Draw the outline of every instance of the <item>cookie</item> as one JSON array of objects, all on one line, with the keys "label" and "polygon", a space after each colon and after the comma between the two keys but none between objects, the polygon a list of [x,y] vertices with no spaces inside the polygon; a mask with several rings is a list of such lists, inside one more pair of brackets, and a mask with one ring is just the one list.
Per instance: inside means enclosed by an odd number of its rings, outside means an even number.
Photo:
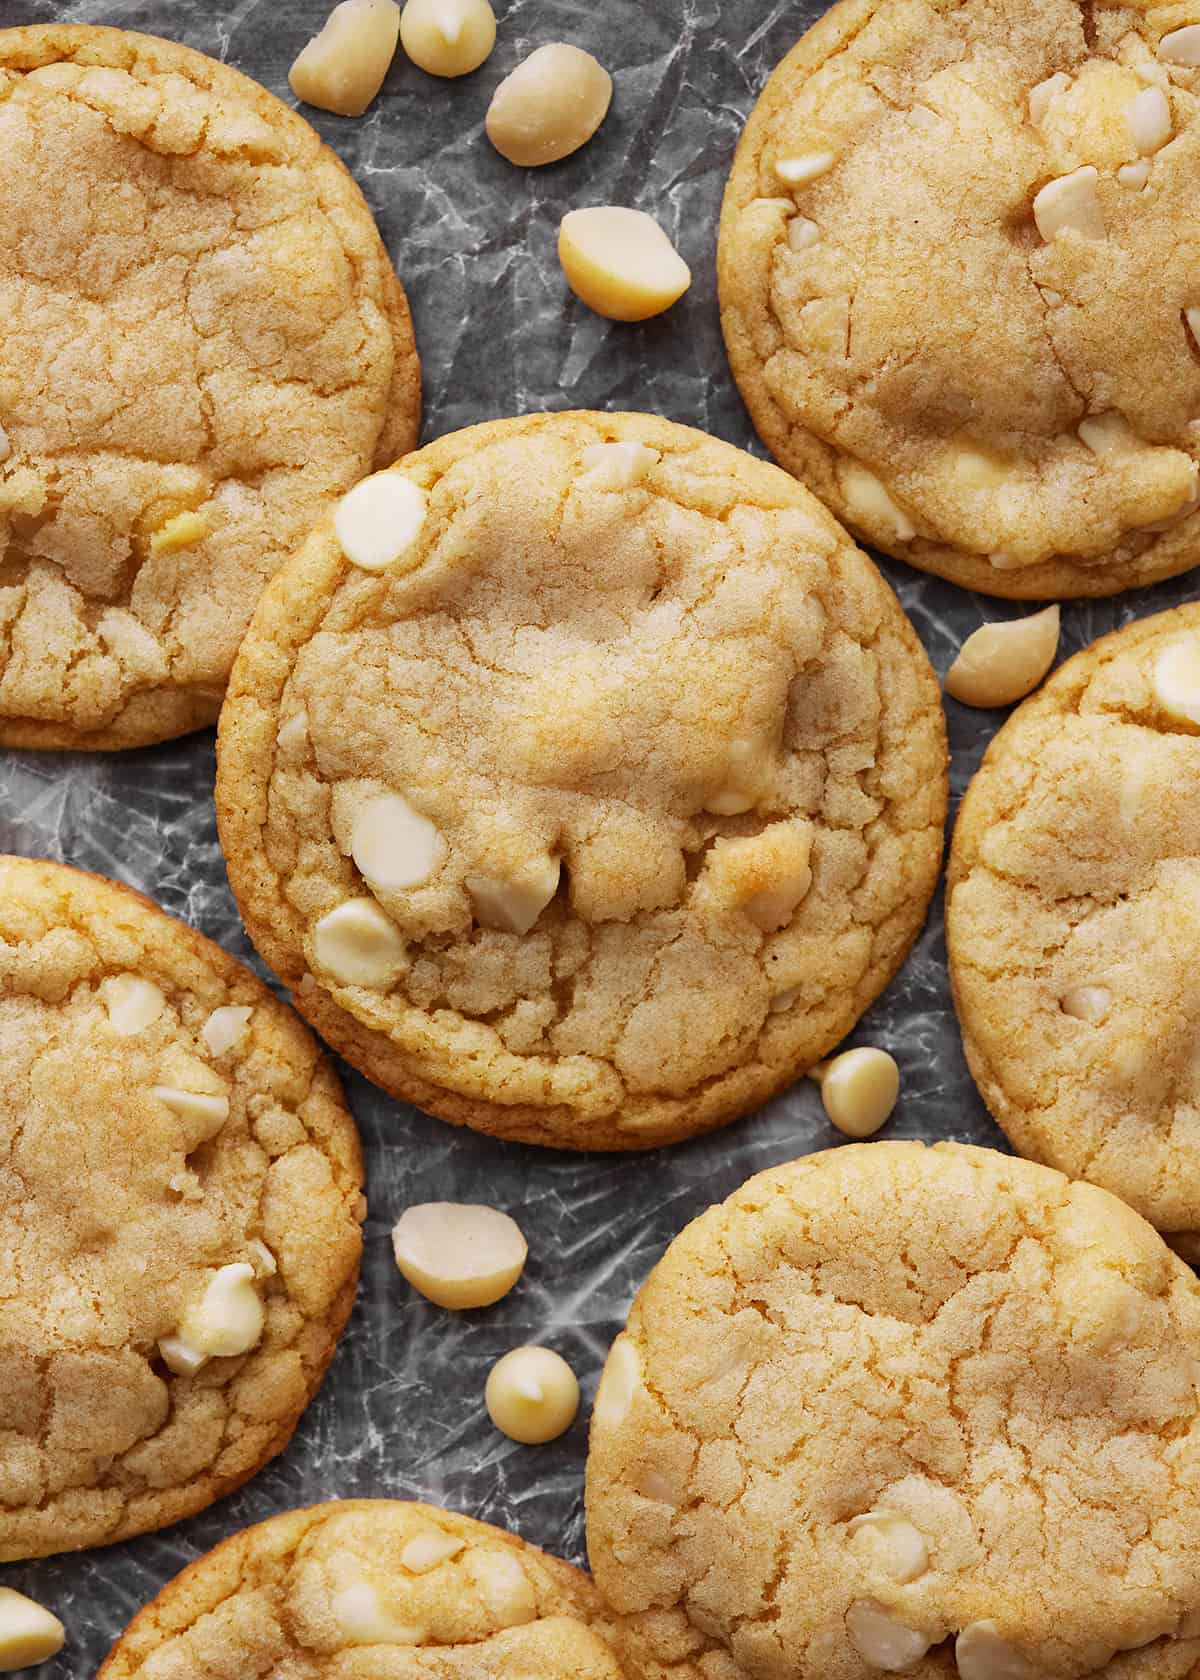
[{"label": "cookie", "polygon": [[362,1170],[357,1136],[336,1078],[307,1031],[257,979],[213,944],[123,886],[52,863],[0,858],[0,1560],[31,1557],[124,1539],[191,1515],[238,1486],[284,1447],[323,1375],[352,1305],[361,1244]]},{"label": "cookie", "polygon": [[416,441],[420,377],[407,303],[361,193],[335,156],[297,114],[240,73],[180,45],[106,27],[45,25],[0,31],[0,315],[0,556],[0,745],[40,748],[125,748],[175,736],[215,720],[232,659],[263,584],[333,496]]},{"label": "cookie", "polygon": [[1181,7],[1093,6],[1089,0],[840,0],[777,66],[747,124],[728,183],[720,227],[719,274],[723,327],[734,374],[763,441],[859,535],[890,554],[965,586],[1016,599],[1104,595],[1183,572],[1200,560],[1200,287],[1186,230],[1200,155],[1199,34]]},{"label": "cookie", "polygon": [[226,1540],[179,1575],[134,1620],[104,1663],[97,1680],[192,1680],[198,1674],[336,1675],[352,1680],[633,1680],[637,1677],[619,1665],[606,1636],[609,1620],[587,1575],[498,1528],[433,1507],[384,1499],[326,1503],[275,1517]]},{"label": "cookie", "polygon": [[1115,1192],[1189,1253],[1200,1241],[1200,1067],[1193,1048],[1200,1024],[1194,977],[1200,925],[1200,819],[1193,794],[1200,772],[1200,687],[1189,666],[1200,659],[1200,606],[1189,605],[1133,623],[1077,654],[1015,712],[993,741],[963,801],[951,850],[946,919],[950,974],[968,1062],[985,1102],[1018,1151]]},{"label": "cookie", "polygon": [[847,1146],[762,1172],[684,1230],[651,1274],[611,1352],[596,1398],[587,1471],[587,1541],[596,1583],[618,1616],[623,1639],[650,1680],[662,1680],[686,1657],[710,1680],[868,1680],[881,1670],[973,1680],[1066,1680],[1099,1673],[1128,1680],[1182,1680],[1200,1665],[1200,1516],[1192,1493],[1200,1466],[1200,1284],[1144,1221],[1105,1191],[987,1149],[905,1142]]},{"label": "cookie", "polygon": [[387,1090],[442,1117],[506,1137],[575,1148],[640,1148],[705,1131],[766,1100],[837,1043],[896,971],[923,920],[938,868],[945,795],[944,719],[926,656],[889,589],[823,510],[785,474],[699,432],[645,416],[577,413],[496,421],[446,437],[365,483],[323,520],[264,596],[239,656],[220,726],[217,802],[230,879],[252,939],[294,993],[296,1006],[349,1061]]}]

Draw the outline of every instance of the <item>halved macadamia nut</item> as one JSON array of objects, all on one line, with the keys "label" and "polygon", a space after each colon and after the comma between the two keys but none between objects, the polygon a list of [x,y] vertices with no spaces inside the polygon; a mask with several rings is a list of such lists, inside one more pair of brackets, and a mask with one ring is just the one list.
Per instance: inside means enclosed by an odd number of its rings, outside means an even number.
[{"label": "halved macadamia nut", "polygon": [[509,1215],[487,1205],[437,1202],[414,1205],[405,1211],[391,1232],[396,1263],[403,1276],[418,1292],[439,1306],[459,1310],[485,1307],[503,1298],[519,1281],[527,1256],[527,1244],[519,1227]]},{"label": "halved macadamia nut", "polygon": [[965,704],[986,708],[1007,706],[1029,694],[1045,677],[1057,653],[1060,631],[1060,608],[1055,604],[1025,618],[983,625],[968,637],[946,675],[945,692]]},{"label": "halved macadamia nut", "polygon": [[557,251],[568,283],[580,300],[605,318],[629,322],[645,320],[666,310],[688,289],[692,273],[658,223],[643,211],[617,206],[600,206],[568,212],[561,224]]}]

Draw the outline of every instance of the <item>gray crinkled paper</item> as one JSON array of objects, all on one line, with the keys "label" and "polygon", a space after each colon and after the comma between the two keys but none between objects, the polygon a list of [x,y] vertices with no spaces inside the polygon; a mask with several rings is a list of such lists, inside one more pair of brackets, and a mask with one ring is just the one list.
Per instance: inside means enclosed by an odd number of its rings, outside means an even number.
[{"label": "gray crinkled paper", "polygon": [[[305,111],[356,176],[377,218],[413,306],[425,379],[424,439],[497,415],[574,406],[654,410],[760,452],[724,360],[713,264],[720,197],[738,133],[771,68],[822,9],[819,4],[712,0],[497,0],[498,46],[483,70],[459,82],[434,81],[398,56],[381,97],[359,121]],[[693,1143],[641,1156],[575,1156],[492,1142],[396,1104],[351,1073],[347,1090],[365,1142],[370,1208],[362,1282],[353,1318],[324,1386],[285,1453],[238,1494],[193,1520],[122,1546],[0,1569],[0,1580],[51,1606],[67,1623],[70,1643],[43,1680],[89,1677],[132,1614],[186,1563],[235,1530],[285,1509],[337,1496],[399,1496],[435,1501],[502,1525],[574,1561],[584,1561],[582,1484],[587,1408],[605,1352],[647,1270],[683,1224],[759,1169],[838,1141],[806,1080],[757,1115]],[[0,848],[59,859],[126,880],[257,967],[226,884],[212,807],[212,733],[122,757],[0,754]],[[939,903],[905,968],[853,1037],[891,1049],[902,1067],[902,1101],[886,1135],[960,1139],[1003,1146],[967,1075],[948,993]],[[167,35],[229,62],[289,101],[287,66],[328,12],[323,0],[0,0],[0,23],[99,22]],[[658,216],[693,267],[693,287],[668,316],[633,328],[602,321],[568,296],[554,255],[558,222],[568,208],[603,202],[631,203]],[[485,1200],[511,1211],[530,1239],[524,1282],[487,1312],[452,1316],[418,1299],[394,1270],[389,1228],[406,1204],[433,1199]],[[614,107],[596,139],[567,162],[539,171],[515,171],[490,148],[481,126],[492,88],[531,48],[554,39],[591,49],[615,74]],[[568,1436],[546,1447],[517,1447],[489,1426],[481,1396],[488,1367],[502,1351],[529,1340],[560,1350],[580,1374],[586,1403]],[[1019,612],[888,562],[884,566],[940,674],[979,622]],[[1064,611],[1064,654],[1124,622],[1192,596],[1188,578],[1107,603],[1071,605]],[[955,796],[974,770],[998,718],[948,703]]]}]

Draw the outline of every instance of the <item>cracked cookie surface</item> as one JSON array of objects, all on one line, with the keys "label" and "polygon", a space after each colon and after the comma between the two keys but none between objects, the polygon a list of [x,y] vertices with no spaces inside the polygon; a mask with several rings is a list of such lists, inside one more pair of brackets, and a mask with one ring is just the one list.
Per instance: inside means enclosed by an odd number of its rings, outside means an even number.
[{"label": "cracked cookie surface", "polygon": [[1173,713],[1180,697],[1171,664],[1200,649],[1200,607],[1189,605],[1139,621],[1077,653],[1000,729],[968,789],[954,832],[947,893],[947,944],[954,995],[970,1069],[992,1113],[1019,1151],[1116,1192],[1190,1255],[1200,1243],[1200,1068],[1196,1056],[1195,960],[1200,930],[1200,823],[1193,794],[1200,768],[1200,725]]},{"label": "cracked cookie surface", "polygon": [[1200,1521],[1192,1494],[1200,1459],[1200,1284],[1146,1223],[1106,1192],[1026,1161],[953,1144],[869,1143],[822,1153],[759,1174],[684,1230],[648,1278],[610,1355],[595,1401],[587,1475],[588,1544],[592,1568],[637,1664],[657,1678],[686,1656],[708,1680],[868,1680],[882,1668],[971,1680],[1192,1676],[1200,1663]]},{"label": "cracked cookie surface", "polygon": [[[0,867],[0,1559],[35,1556],[127,1538],[194,1513],[243,1482],[283,1447],[323,1375],[353,1301],[360,1249],[362,1169],[357,1136],[336,1078],[304,1026],[251,973],[211,943],[125,887],[51,863],[3,857]],[[245,1265],[265,1313],[255,1345],[240,1357],[212,1357],[190,1376],[173,1375],[158,1346],[175,1335],[222,1267]]]},{"label": "cracked cookie surface", "polygon": [[407,303],[358,187],[309,125],[267,91],[228,67],[174,43],[109,28],[50,25],[0,30],[0,314],[0,743],[23,747],[120,749],[166,738],[214,721],[233,656],[263,584],[333,496],[416,441],[420,377]]},{"label": "cracked cookie surface", "polygon": [[231,881],[251,935],[310,1021],[371,1079],[434,1113],[500,1135],[572,1147],[641,1148],[709,1129],[763,1101],[836,1044],[897,969],[923,919],[938,869],[945,798],[944,725],[936,685],[919,641],[878,572],[811,497],[779,470],[691,429],[643,416],[582,413],[493,422],[438,441],[371,482],[373,493],[424,509],[411,549],[388,572],[365,572],[345,559],[329,516],[264,595],[237,663],[220,725],[217,802]]},{"label": "cracked cookie surface", "polygon": [[809,31],[773,73],[744,131],[725,196],[718,256],[723,325],[733,370],[763,441],[854,530],[881,549],[968,587],[1020,598],[1106,594],[1180,573],[1200,560],[1200,292],[1189,205],[1200,157],[1200,11],[1178,4],[1093,6],[1089,0],[843,0]]},{"label": "cracked cookie surface", "polygon": [[331,1503],[288,1513],[231,1537],[180,1575],[134,1620],[101,1669],[100,1680],[193,1680],[197,1674],[278,1674],[292,1680],[523,1680],[638,1680],[633,1670],[620,1666],[607,1639],[608,1616],[586,1575],[502,1530],[444,1510],[412,1503],[364,1500]]}]

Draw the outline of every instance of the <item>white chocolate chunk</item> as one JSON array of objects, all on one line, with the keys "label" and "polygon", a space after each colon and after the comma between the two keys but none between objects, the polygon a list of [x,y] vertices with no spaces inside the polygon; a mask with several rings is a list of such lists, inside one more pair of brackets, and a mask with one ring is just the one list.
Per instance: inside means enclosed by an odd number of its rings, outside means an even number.
[{"label": "white chocolate chunk", "polygon": [[606,491],[616,491],[632,488],[643,480],[652,467],[661,460],[661,452],[635,441],[615,441],[588,446],[582,453],[582,461],[585,471],[577,481],[580,485]]},{"label": "white chocolate chunk", "polygon": [[1200,348],[1200,307],[1191,307],[1184,310],[1184,317],[1187,328],[1198,348]]},{"label": "white chocolate chunk", "polygon": [[265,1321],[264,1306],[254,1286],[255,1274],[251,1264],[239,1262],[221,1267],[210,1280],[201,1299],[185,1312],[177,1334],[182,1341],[208,1357],[234,1357],[250,1351],[260,1341]]},{"label": "white chocolate chunk", "polygon": [[173,1374],[181,1376],[192,1376],[207,1362],[208,1356],[177,1335],[161,1338],[158,1344],[159,1353],[167,1367]]},{"label": "white chocolate chunk", "polygon": [[691,284],[691,271],[659,224],[644,212],[620,206],[597,206],[568,212],[559,226],[558,255],[568,284],[582,302],[604,317],[620,321],[642,321],[667,310]]},{"label": "white chocolate chunk", "polygon": [[838,478],[845,501],[848,519],[862,525],[869,537],[880,531],[884,540],[907,542],[915,536],[915,528],[905,512],[900,508],[882,482],[858,461],[844,459],[838,464]]},{"label": "white chocolate chunk", "polygon": [[1049,244],[1060,232],[1071,231],[1087,238],[1102,239],[1106,231],[1098,195],[1098,172],[1094,166],[1087,165],[1047,183],[1033,198],[1033,213],[1039,234]]},{"label": "white chocolate chunk", "polygon": [[861,1138],[873,1135],[888,1119],[897,1101],[899,1090],[899,1071],[897,1063],[887,1052],[873,1047],[858,1047],[841,1054],[811,1070],[811,1076],[819,1081],[823,1105],[832,1124],[847,1136]]},{"label": "white chocolate chunk", "polygon": [[313,948],[315,963],[336,981],[344,984],[380,988],[390,986],[408,965],[406,944],[398,930],[371,897],[360,897],[345,901],[321,919],[313,928]]},{"label": "white chocolate chunk", "polygon": [[612,77],[591,54],[573,45],[553,41],[534,50],[498,86],[488,107],[485,126],[489,139],[504,158],[520,167],[539,167],[572,155],[595,134],[607,113],[612,98]]},{"label": "white chocolate chunk", "polygon": [[972,490],[996,489],[1006,482],[1010,474],[1004,462],[997,457],[978,449],[962,447],[955,450],[952,457],[952,477],[956,483]]},{"label": "white chocolate chunk", "polygon": [[380,90],[395,52],[400,28],[400,9],[395,0],[343,0],[334,8],[320,32],[307,43],[293,63],[289,75],[290,86],[299,100],[342,116],[361,116]]},{"label": "white chocolate chunk", "polygon": [[557,892],[561,866],[559,858],[546,856],[532,861],[518,878],[509,880],[480,876],[465,877],[465,885],[473,901],[476,918],[480,925],[519,934],[528,933]]},{"label": "white chocolate chunk", "polygon": [[400,1564],[407,1572],[418,1575],[428,1573],[445,1561],[456,1556],[465,1548],[466,1542],[455,1536],[432,1530],[416,1536],[407,1542],[400,1555]]},{"label": "white chocolate chunk", "polygon": [[386,570],[405,558],[412,561],[426,515],[426,497],[422,489],[400,473],[389,470],[370,475],[342,497],[334,512],[334,526],[338,541],[347,559],[363,570],[374,572]]},{"label": "white chocolate chunk", "polygon": [[525,1444],[538,1444],[557,1438],[569,1428],[577,1413],[580,1388],[573,1372],[560,1355],[544,1347],[518,1347],[499,1359],[490,1371],[485,1388],[485,1404],[494,1425],[512,1439]]},{"label": "white chocolate chunk", "polygon": [[159,1018],[166,1004],[164,994],[156,984],[131,974],[123,974],[104,979],[99,988],[112,1029],[120,1037],[131,1037],[141,1032]]},{"label": "white chocolate chunk", "polygon": [[10,441],[8,435],[2,426],[0,426],[0,462],[7,460],[12,453]]},{"label": "white chocolate chunk", "polygon": [[846,1615],[846,1626],[851,1642],[864,1661],[887,1672],[900,1672],[916,1663],[929,1649],[931,1641],[917,1630],[910,1627],[873,1598],[854,1601]]},{"label": "white chocolate chunk", "polygon": [[367,1581],[359,1581],[345,1588],[333,1597],[331,1607],[335,1619],[344,1637],[355,1645],[389,1644],[411,1646],[421,1642],[422,1630],[398,1623],[383,1607],[376,1589]]},{"label": "white chocolate chunk", "polygon": [[398,794],[384,793],[373,798],[360,808],[353,825],[352,854],[355,863],[367,882],[382,890],[402,890],[421,885],[437,870],[446,855],[446,843],[435,826]]},{"label": "white chocolate chunk", "polygon": [[1060,1007],[1065,1014],[1090,1023],[1097,1023],[1106,1016],[1112,1006],[1112,993],[1104,986],[1083,985],[1068,990],[1060,1000]]},{"label": "white chocolate chunk", "polygon": [[150,553],[155,556],[174,553],[195,545],[207,534],[209,528],[207,516],[202,511],[188,510],[179,513],[166,521],[161,527],[152,533],[150,540]]},{"label": "white chocolate chunk", "polygon": [[1018,1651],[1001,1638],[994,1620],[986,1619],[973,1622],[959,1632],[955,1642],[955,1658],[960,1680],[1037,1680],[1038,1672]]},{"label": "white chocolate chunk", "polygon": [[1120,166],[1117,172],[1117,178],[1120,185],[1130,190],[1140,190],[1144,188],[1150,177],[1153,168],[1149,159],[1141,158],[1136,162]]},{"label": "white chocolate chunk", "polygon": [[641,1361],[635,1345],[627,1335],[622,1332],[613,1343],[604,1367],[593,1404],[593,1418],[604,1428],[618,1428],[628,1415],[635,1395],[642,1383]]},{"label": "white chocolate chunk", "polygon": [[277,743],[280,748],[288,752],[302,750],[307,741],[308,729],[308,718],[306,710],[302,709],[288,717],[280,724],[277,735]]},{"label": "white chocolate chunk", "polygon": [[1200,66],[1200,24],[1190,24],[1165,34],[1158,44],[1157,55],[1160,60],[1166,63],[1190,68]]},{"label": "white chocolate chunk", "polygon": [[272,1251],[259,1239],[251,1239],[247,1245],[252,1266],[256,1276],[261,1279],[276,1275],[278,1271],[278,1264]]},{"label": "white chocolate chunk", "polygon": [[401,17],[400,36],[406,53],[418,67],[430,74],[453,79],[471,73],[481,65],[491,53],[496,37],[495,17],[488,0],[407,0]]},{"label": "white chocolate chunk", "polygon": [[441,1306],[458,1310],[486,1307],[503,1298],[517,1283],[527,1258],[527,1244],[519,1227],[509,1215],[486,1205],[441,1202],[413,1205],[404,1212],[392,1231],[394,1255],[399,1271],[423,1296]]},{"label": "white chocolate chunk", "polygon": [[12,1588],[0,1587],[0,1672],[9,1673],[47,1661],[62,1649],[66,1636],[62,1622],[45,1608]]},{"label": "white chocolate chunk", "polygon": [[1080,441],[1099,457],[1112,457],[1128,451],[1136,442],[1135,436],[1124,416],[1115,410],[1106,413],[1090,416],[1080,422],[1077,429]]},{"label": "white chocolate chunk", "polygon": [[227,1005],[218,1007],[209,1016],[201,1030],[201,1034],[211,1054],[219,1057],[234,1048],[243,1039],[252,1011],[251,1006],[239,1006]]},{"label": "white chocolate chunk", "polygon": [[1022,619],[995,622],[980,627],[967,638],[944,679],[946,692],[964,704],[980,707],[1007,706],[1032,691],[1045,676],[1056,656],[1060,632],[1060,608],[1055,604]]},{"label": "white chocolate chunk", "polygon": [[1169,104],[1163,91],[1156,87],[1147,87],[1140,91],[1125,108],[1125,117],[1137,149],[1145,157],[1158,151],[1172,136],[1172,118]]},{"label": "white chocolate chunk", "polygon": [[1151,675],[1151,684],[1155,697],[1167,715],[1177,720],[1200,725],[1200,637],[1188,636],[1170,642],[1157,657]]},{"label": "white chocolate chunk", "polygon": [[795,217],[788,223],[788,243],[791,251],[798,253],[810,248],[819,242],[820,231],[817,223],[805,217]]},{"label": "white chocolate chunk", "polygon": [[860,1537],[870,1545],[872,1555],[892,1580],[899,1584],[911,1582],[927,1570],[929,1557],[928,1547],[924,1537],[911,1521],[898,1513],[883,1509],[865,1513],[851,1520],[847,1530],[852,1537]]},{"label": "white chocolate chunk", "polygon": [[837,160],[837,154],[831,150],[821,150],[801,155],[785,157],[777,160],[774,167],[777,178],[783,183],[790,186],[801,185],[820,177],[832,169]]},{"label": "white chocolate chunk", "polygon": [[1035,127],[1039,127],[1051,102],[1071,85],[1072,78],[1063,72],[1059,72],[1042,81],[1031,90],[1029,96],[1029,115],[1031,124]]},{"label": "white chocolate chunk", "polygon": [[211,1094],[186,1090],[164,1085],[151,1087],[151,1094],[169,1108],[180,1118],[201,1128],[204,1136],[212,1135],[229,1117],[229,1098]]}]

